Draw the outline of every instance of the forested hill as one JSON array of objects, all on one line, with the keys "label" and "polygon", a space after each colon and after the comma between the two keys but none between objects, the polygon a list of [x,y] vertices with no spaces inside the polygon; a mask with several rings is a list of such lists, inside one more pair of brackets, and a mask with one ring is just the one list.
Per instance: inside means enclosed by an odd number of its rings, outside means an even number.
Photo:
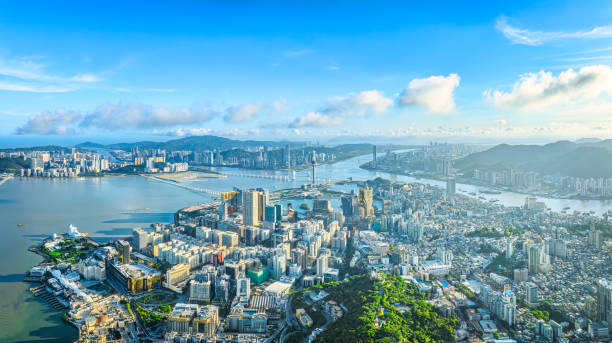
[{"label": "forested hill", "polygon": [[454,161],[454,167],[467,174],[471,174],[474,169],[493,170],[499,171],[510,168],[522,171],[533,171],[543,174],[554,174],[558,173],[565,176],[569,176],[586,178],[591,177],[612,177],[612,139],[597,141],[588,140],[583,143],[560,141],[544,145],[516,145],[500,144],[488,150],[472,154],[466,157]]},{"label": "forested hill", "polygon": [[102,145],[90,142],[82,143],[76,146],[83,148],[104,148],[125,150],[127,151],[137,146],[140,149],[163,149],[171,151],[186,150],[196,151],[213,150],[226,150],[236,148],[240,148],[244,149],[248,148],[261,146],[282,147],[289,145],[292,147],[300,147],[306,145],[302,142],[274,141],[235,140],[216,136],[207,135],[205,136],[192,136],[163,142],[143,141],[131,143],[118,143],[107,145]]}]

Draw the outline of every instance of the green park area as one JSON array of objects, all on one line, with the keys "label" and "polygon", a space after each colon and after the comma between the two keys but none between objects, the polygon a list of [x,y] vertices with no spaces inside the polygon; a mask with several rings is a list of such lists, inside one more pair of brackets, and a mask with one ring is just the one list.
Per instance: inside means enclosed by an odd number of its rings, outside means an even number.
[{"label": "green park area", "polygon": [[59,263],[63,262],[74,263],[81,259],[85,259],[95,248],[95,246],[85,238],[80,238],[76,239],[67,239],[60,242],[57,245],[53,250],[47,248],[43,246],[40,251],[49,256],[49,261],[53,263]]},{"label": "green park area", "polygon": [[[379,343],[388,342],[444,342],[454,340],[454,329],[458,324],[458,319],[454,317],[447,318],[438,314],[433,306],[426,302],[428,296],[418,291],[416,287],[397,276],[384,274],[379,277],[372,277],[367,274],[353,275],[344,282],[334,282],[315,287],[330,293],[326,300],[334,300],[344,305],[347,311],[343,317],[327,326],[327,329],[317,336],[315,341],[320,343],[327,342],[375,342]],[[408,308],[408,311],[399,311],[398,308]],[[304,304],[307,311],[309,306]]]}]

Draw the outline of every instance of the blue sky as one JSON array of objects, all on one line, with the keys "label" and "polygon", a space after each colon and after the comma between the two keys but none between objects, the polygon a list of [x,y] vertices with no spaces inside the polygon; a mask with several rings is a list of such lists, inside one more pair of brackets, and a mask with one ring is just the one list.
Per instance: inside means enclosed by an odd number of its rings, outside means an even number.
[{"label": "blue sky", "polygon": [[308,2],[289,4],[282,2],[106,2],[102,3],[76,2],[23,2],[0,4],[0,146],[48,143],[71,143],[89,140],[108,142],[146,139],[161,140],[193,134],[212,134],[230,137],[337,140],[350,138],[360,140],[398,139],[407,141],[450,140],[528,140],[539,141],[590,136],[612,138],[612,3],[603,1],[577,2],[444,2],[426,5],[404,2]]}]

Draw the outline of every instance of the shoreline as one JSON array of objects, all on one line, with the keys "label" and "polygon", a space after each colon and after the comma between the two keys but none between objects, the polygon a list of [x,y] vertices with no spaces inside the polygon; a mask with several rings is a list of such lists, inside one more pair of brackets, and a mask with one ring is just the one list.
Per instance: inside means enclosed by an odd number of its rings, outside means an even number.
[{"label": "shoreline", "polygon": [[[570,200],[593,201],[612,201],[612,197],[607,197],[599,196],[595,197],[579,196],[559,196],[555,197],[553,196],[535,193],[531,193],[520,190],[510,189],[506,189],[492,185],[481,183],[476,183],[468,179],[455,177],[455,180],[460,183],[472,186],[481,187],[485,187],[500,192],[499,194],[505,192],[509,192],[521,194],[528,196],[540,197],[553,200]],[[444,182],[446,180],[442,177],[437,177],[430,175],[417,175],[401,172],[392,172],[366,166],[369,163],[365,163],[359,166],[360,169],[376,172],[381,172],[393,175],[393,174],[411,177],[417,180],[416,183],[420,179]],[[480,193],[491,195],[495,195],[498,193],[493,193],[483,192],[479,190]]]}]

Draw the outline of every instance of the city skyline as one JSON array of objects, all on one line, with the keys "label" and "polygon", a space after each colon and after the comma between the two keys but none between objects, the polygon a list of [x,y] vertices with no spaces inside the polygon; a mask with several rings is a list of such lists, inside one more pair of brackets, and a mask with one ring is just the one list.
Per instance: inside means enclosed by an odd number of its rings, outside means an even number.
[{"label": "city skyline", "polygon": [[66,3],[52,6],[45,3],[5,5],[0,18],[0,34],[3,38],[0,50],[0,145],[74,144],[87,140],[109,142],[170,139],[174,137],[209,134],[236,138],[338,141],[343,140],[403,140],[416,143],[436,139],[459,141],[549,141],[587,137],[610,138],[612,128],[607,122],[612,105],[612,46],[611,5],[604,2],[557,2],[431,6],[393,3],[375,4],[341,2],[330,4],[193,4],[135,4],[99,8],[89,4]]}]

